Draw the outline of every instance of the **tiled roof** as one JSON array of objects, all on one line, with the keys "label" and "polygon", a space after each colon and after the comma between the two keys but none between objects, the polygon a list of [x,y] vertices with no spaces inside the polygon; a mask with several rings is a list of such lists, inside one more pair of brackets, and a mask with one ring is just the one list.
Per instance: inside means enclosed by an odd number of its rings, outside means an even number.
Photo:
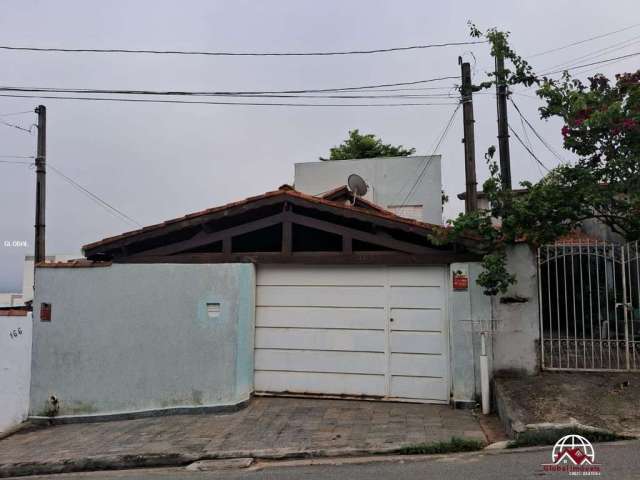
[{"label": "tiled roof", "polygon": [[84,259],[74,259],[74,260],[47,262],[40,262],[35,265],[39,268],[86,268],[107,267],[111,265],[111,262],[107,261],[95,261]]},{"label": "tiled roof", "polygon": [[238,207],[269,198],[282,197],[300,199],[313,204],[329,206],[346,211],[355,211],[363,215],[392,221],[402,225],[411,226],[424,230],[436,232],[448,229],[440,225],[432,224],[398,216],[391,212],[374,205],[374,209],[352,206],[299,192],[289,185],[282,185],[278,190],[266,192],[266,193],[216,207],[200,211],[128,232],[115,236],[106,238],[83,246],[83,251],[106,245],[115,241],[135,236],[139,234],[161,229],[174,224]]},{"label": "tiled roof", "polygon": [[29,311],[27,307],[1,307],[0,310],[0,317],[11,316],[11,317],[18,316],[26,316],[28,312]]}]

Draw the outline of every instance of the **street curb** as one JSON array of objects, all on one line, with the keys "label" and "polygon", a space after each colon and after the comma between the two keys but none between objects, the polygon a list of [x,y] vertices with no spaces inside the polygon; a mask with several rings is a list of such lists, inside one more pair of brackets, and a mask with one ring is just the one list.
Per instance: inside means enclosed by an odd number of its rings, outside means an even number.
[{"label": "street curb", "polygon": [[513,439],[515,438],[526,429],[524,424],[518,419],[523,417],[524,412],[510,398],[508,394],[504,390],[504,386],[500,383],[500,378],[496,378],[493,383],[494,391],[494,400],[497,414],[502,423],[506,433],[509,438]]},{"label": "street curb", "polygon": [[[102,455],[79,459],[65,459],[44,463],[30,462],[0,465],[0,478],[40,475],[50,475],[64,473],[170,467],[183,467],[198,461],[231,459],[251,457],[255,460],[275,461],[280,460],[320,461],[334,459],[341,459],[366,462],[367,458],[373,461],[413,461],[429,458],[435,459],[453,456],[465,457],[470,456],[512,454],[524,452],[549,450],[550,446],[541,446],[493,450],[485,448],[474,452],[462,452],[446,454],[420,455],[398,455],[397,450],[403,446],[393,446],[370,449],[354,448],[317,449],[311,450],[280,449],[245,451],[231,451],[216,453],[190,454],[184,453],[148,454],[130,455]],[[628,441],[604,442],[598,445],[625,445],[639,440],[626,440]]]},{"label": "street curb", "polygon": [[141,468],[174,467],[185,466],[198,461],[243,458],[252,458],[256,460],[293,460],[346,457],[391,455],[409,444],[395,444],[391,446],[375,448],[353,448],[349,447],[325,449],[308,449],[304,450],[289,448],[254,450],[242,450],[194,454],[182,453],[107,455],[99,455],[77,459],[63,459],[47,462],[29,462],[6,464],[0,465],[0,478],[36,475],[48,475],[66,473],[113,470],[123,470]]}]

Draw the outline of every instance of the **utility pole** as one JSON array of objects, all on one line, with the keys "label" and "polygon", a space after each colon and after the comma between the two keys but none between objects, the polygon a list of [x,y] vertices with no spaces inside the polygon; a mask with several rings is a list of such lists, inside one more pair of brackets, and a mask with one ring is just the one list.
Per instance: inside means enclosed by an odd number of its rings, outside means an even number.
[{"label": "utility pole", "polygon": [[496,82],[497,104],[498,138],[500,167],[503,188],[510,191],[512,187],[510,162],[509,139],[508,127],[507,104],[507,88],[504,70],[504,58],[503,54],[499,52],[495,58],[495,74]]},{"label": "utility pole", "polygon": [[35,110],[38,116],[37,129],[37,150],[35,162],[36,168],[36,204],[35,227],[34,258],[34,265],[45,260],[45,219],[46,197],[46,107],[40,104]]},{"label": "utility pole", "polygon": [[464,136],[463,140],[465,157],[465,175],[466,183],[465,212],[469,213],[477,210],[477,186],[475,156],[474,118],[472,92],[471,73],[470,64],[467,62],[462,63],[462,58],[459,56],[459,63],[461,66],[461,98],[463,110],[463,116]]}]

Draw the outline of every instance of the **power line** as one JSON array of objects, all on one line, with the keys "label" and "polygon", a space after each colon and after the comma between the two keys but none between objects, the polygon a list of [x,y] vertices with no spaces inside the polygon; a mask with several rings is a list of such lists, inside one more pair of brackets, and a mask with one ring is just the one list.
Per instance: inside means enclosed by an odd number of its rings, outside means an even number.
[{"label": "power line", "polygon": [[33,133],[33,127],[36,125],[30,125],[32,126],[28,129],[16,124],[15,124],[1,120],[0,119],[0,124],[20,130],[31,134]]},{"label": "power line", "polygon": [[452,105],[456,104],[452,102],[428,103],[379,103],[375,104],[355,103],[330,104],[316,103],[281,103],[259,102],[232,102],[210,101],[194,101],[172,100],[148,99],[116,98],[94,97],[81,97],[42,95],[24,95],[0,94],[0,97],[17,98],[31,98],[61,100],[102,101],[144,103],[190,104],[207,105],[252,106],[296,107],[392,107],[415,106],[435,106]]},{"label": "power line", "polygon": [[600,49],[593,51],[581,56],[568,60],[559,63],[547,68],[547,70],[555,69],[563,66],[570,67],[581,61],[599,57],[609,52],[622,50],[638,43],[640,36],[636,36],[621,42],[616,43]]},{"label": "power line", "polygon": [[[414,98],[458,98],[458,96],[446,93],[436,94],[406,94],[384,95],[331,95],[325,94],[321,95],[295,94],[243,94],[221,93],[194,92],[184,91],[180,92],[160,91],[147,91],[88,89],[54,88],[56,87],[24,87],[0,86],[0,91],[11,92],[52,93],[101,94],[136,95],[141,96],[145,95],[158,96],[186,96],[209,97],[258,98],[300,98],[331,99],[373,99]],[[373,93],[378,92],[378,90],[372,90]]]},{"label": "power line", "polygon": [[0,155],[0,158],[7,158],[26,159],[35,159],[35,157],[31,155],[8,155],[2,154],[4,155]]},{"label": "power line", "polygon": [[522,120],[526,123],[538,139],[552,154],[557,159],[564,164],[565,161],[551,146],[537,131],[521,111],[518,106],[513,100],[512,98],[508,98],[514,107]]},{"label": "power line", "polygon": [[558,47],[547,50],[529,55],[528,54],[528,58],[531,58],[551,53],[592,41],[609,36],[625,31],[638,27],[640,23],[637,23],[630,26],[610,32],[609,32],[585,39],[577,41]]},{"label": "power line", "polygon": [[9,116],[19,115],[29,113],[33,114],[34,112],[33,110],[29,110],[27,111],[12,112],[4,113],[0,113],[0,117]]},{"label": "power line", "polygon": [[103,49],[79,48],[33,47],[1,45],[0,49],[5,50],[16,51],[71,53],[148,54],[173,55],[208,56],[248,56],[252,57],[273,56],[329,56],[352,55],[386,53],[404,51],[455,46],[471,45],[487,43],[486,39],[477,41],[451,42],[437,43],[364,50],[330,51],[298,52],[247,52],[180,50],[159,50],[137,49],[125,49],[113,48]]},{"label": "power line", "polygon": [[511,131],[518,141],[523,147],[531,156],[531,157],[535,159],[537,163],[541,166],[548,172],[550,171],[546,166],[533,152],[522,140],[513,128],[509,124],[509,130]]},{"label": "power line", "polygon": [[[461,106],[459,102],[453,111],[434,147],[431,154],[425,163],[415,181],[407,194],[399,205],[401,206],[405,205],[417,186],[423,178],[432,160],[435,153],[447,135],[452,125],[456,115]],[[401,194],[407,184],[406,183],[398,193]]]},{"label": "power line", "polygon": [[[313,89],[262,90],[246,91],[182,91],[166,90],[158,91],[143,89],[139,90],[89,89],[78,88],[72,89],[45,87],[3,87],[6,88],[23,88],[27,91],[34,91],[38,89],[48,90],[46,88],[51,88],[56,91],[72,93],[102,93],[133,94],[174,95],[172,96],[185,95],[220,96],[225,95],[254,95],[277,94],[303,94],[312,93],[335,92],[354,91],[392,87],[416,85],[458,78],[457,76],[444,76],[406,82],[378,84],[356,86]],[[438,88],[447,88],[445,87],[435,87]]]},{"label": "power line", "polygon": [[635,52],[630,54],[629,54],[611,58],[589,63],[553,71],[547,72],[542,73],[542,75],[551,75],[563,72],[591,66],[609,62],[628,58],[640,55],[640,52]]},{"label": "power line", "polygon": [[[5,164],[14,164],[29,165],[33,165],[33,162],[22,161],[16,160],[0,160],[0,163]],[[15,158],[12,156],[6,156],[2,155],[0,157],[5,158]],[[22,157],[14,157],[17,158],[24,158]]]},{"label": "power line", "polygon": [[116,214],[126,221],[135,225],[138,227],[142,227],[142,225],[134,219],[120,210],[110,204],[65,174],[55,167],[49,162],[48,165],[51,169],[53,171],[77,189],[82,192],[98,204],[103,207]]}]

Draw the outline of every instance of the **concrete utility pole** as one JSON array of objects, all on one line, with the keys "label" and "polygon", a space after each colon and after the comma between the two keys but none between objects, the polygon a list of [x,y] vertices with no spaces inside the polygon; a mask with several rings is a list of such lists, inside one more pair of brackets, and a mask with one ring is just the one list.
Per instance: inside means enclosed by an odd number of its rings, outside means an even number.
[{"label": "concrete utility pole", "polygon": [[475,156],[474,118],[472,92],[471,73],[470,64],[467,62],[462,63],[462,58],[459,56],[459,63],[461,66],[461,98],[463,109],[463,116],[464,136],[463,140],[465,156],[465,175],[466,183],[465,212],[468,213],[477,210],[477,186]]},{"label": "concrete utility pole", "polygon": [[40,105],[34,110],[38,114],[37,131],[37,150],[35,162],[36,168],[36,204],[35,227],[34,258],[34,265],[45,260],[45,220],[46,198],[46,106]]},{"label": "concrete utility pole", "polygon": [[505,79],[504,66],[504,56],[499,52],[495,59],[495,65],[497,104],[498,137],[500,168],[503,188],[511,191],[512,185],[511,176],[509,142],[507,107],[507,87]]}]

